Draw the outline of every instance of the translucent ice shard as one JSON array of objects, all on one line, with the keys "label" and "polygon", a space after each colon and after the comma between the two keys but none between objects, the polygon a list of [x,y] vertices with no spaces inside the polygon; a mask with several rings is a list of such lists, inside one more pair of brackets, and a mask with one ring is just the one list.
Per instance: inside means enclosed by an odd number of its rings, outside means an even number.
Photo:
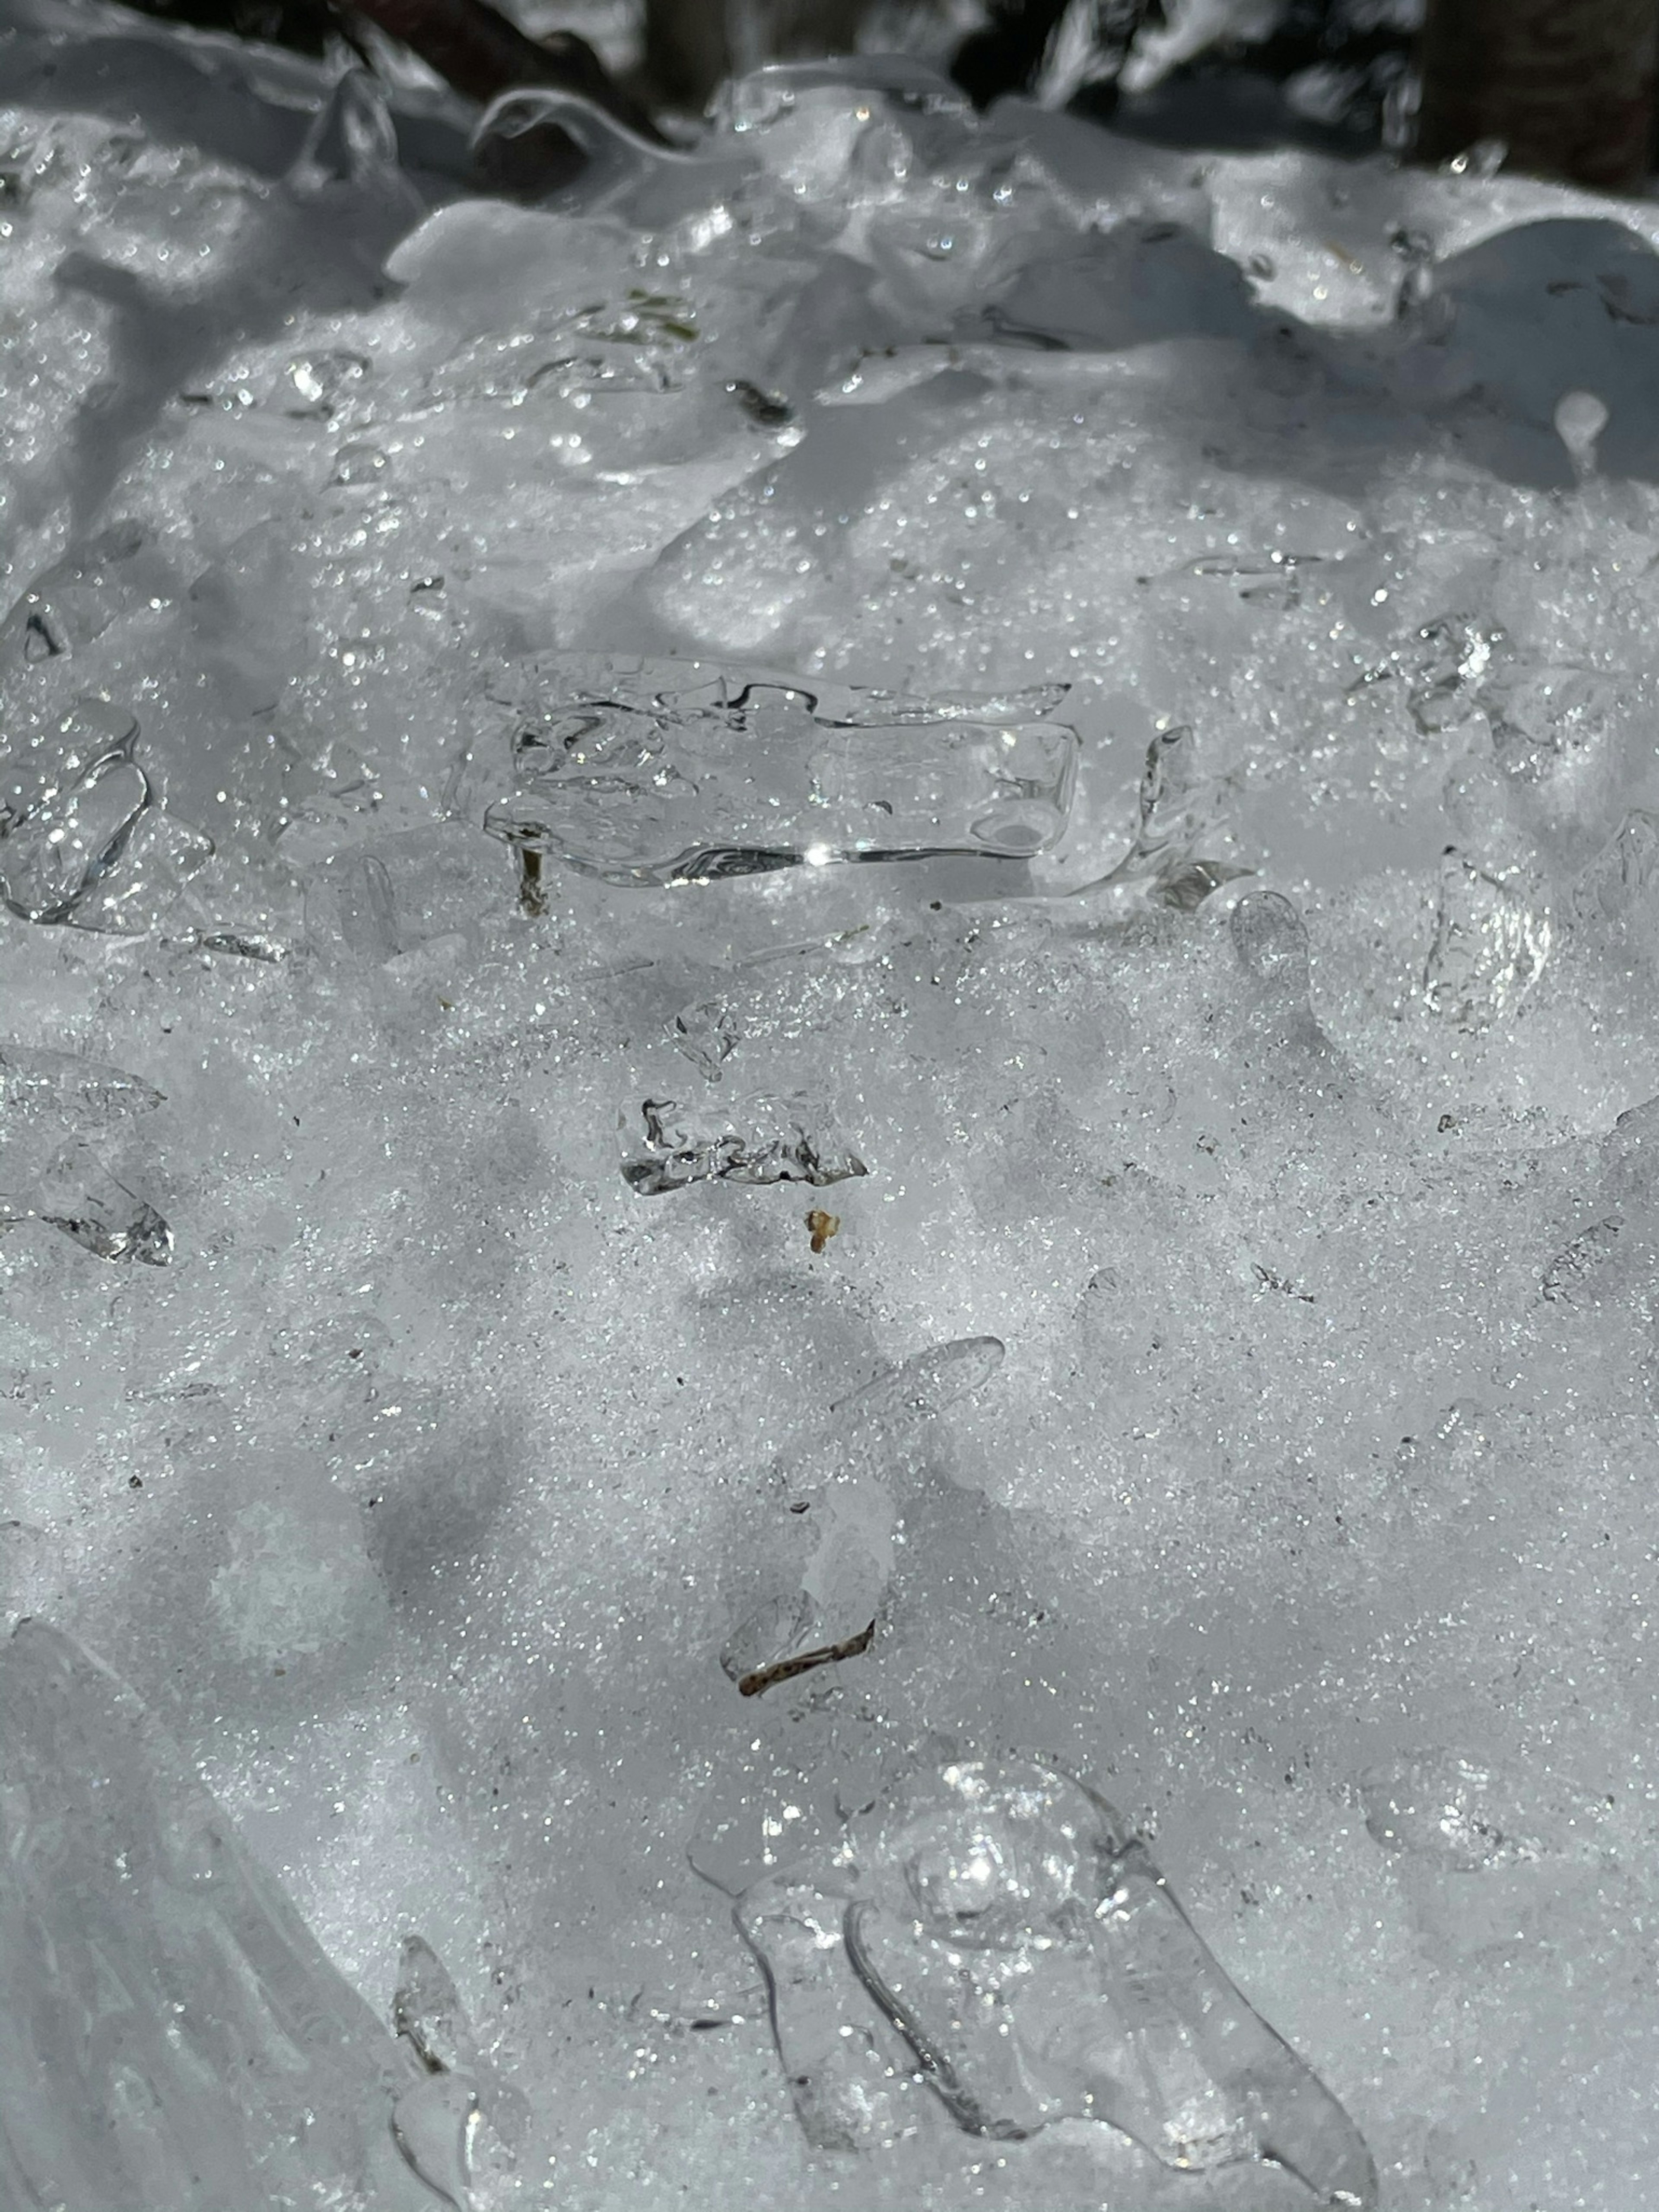
[{"label": "translucent ice shard", "polygon": [[1553,1778],[1533,1776],[1444,1750],[1416,1752],[1366,1771],[1358,1788],[1368,1832],[1383,1849],[1424,1857],[1452,1872],[1468,1874],[1557,1856],[1596,1858],[1605,1850],[1607,1803]]},{"label": "translucent ice shard", "polygon": [[11,913],[31,922],[59,923],[70,920],[119,861],[155,797],[149,778],[132,756],[139,729],[131,715],[88,702],[59,731],[62,744],[47,758],[36,750],[0,770],[0,896]]},{"label": "translucent ice shard", "polygon": [[1201,844],[1217,827],[1218,794],[1215,781],[1200,773],[1194,731],[1183,726],[1159,732],[1149,746],[1139,793],[1139,825],[1129,851],[1107,876],[1081,888],[1087,890],[1115,890],[1129,892],[1149,903],[1193,913],[1216,889],[1251,872],[1227,862],[1201,857]]},{"label": "translucent ice shard", "polygon": [[407,2162],[442,2196],[466,2212],[481,2135],[510,2164],[512,2148],[521,2141],[529,2117],[525,2100],[482,2056],[471,2021],[447,1967],[424,1938],[412,1934],[404,1940],[392,2014],[393,2031],[421,2073],[419,2080],[399,2098],[393,2119],[393,2134]]},{"label": "translucent ice shard", "polygon": [[33,1193],[28,1211],[99,1258],[108,1261],[139,1261],[150,1266],[167,1266],[173,1257],[173,1240],[171,1227],[154,1206],[116,1179],[88,1148],[77,1143],[64,1149]]},{"label": "translucent ice shard", "polygon": [[393,2032],[405,2043],[420,2064],[429,2072],[464,2070],[477,2058],[471,2028],[454,1984],[441,1960],[423,1937],[412,1934],[403,1940],[392,2015]]},{"label": "translucent ice shard", "polygon": [[210,842],[162,815],[159,795],[135,753],[139,726],[128,713],[95,699],[81,700],[45,738],[0,756],[0,902],[17,918],[35,923],[142,933],[178,895],[179,883],[212,853]]},{"label": "translucent ice shard", "polygon": [[952,1340],[927,1347],[841,1401],[832,1409],[839,1422],[870,1424],[935,1413],[982,1388],[1002,1365],[1006,1348],[997,1337],[986,1335]]},{"label": "translucent ice shard", "polygon": [[735,1049],[739,1036],[736,1019],[728,1008],[710,1001],[685,1006],[673,1018],[673,1041],[710,1083],[721,1081],[723,1065]]},{"label": "translucent ice shard", "polygon": [[1489,872],[1450,848],[1444,855],[1435,934],[1425,969],[1424,991],[1431,1009],[1466,1027],[1482,1027],[1510,1013],[1536,983],[1549,955],[1553,933],[1549,909],[1522,878]]},{"label": "translucent ice shard", "polygon": [[927,1418],[985,1386],[1003,1363],[1005,1347],[995,1337],[983,1336],[945,1341],[927,1347],[835,1404],[823,1431],[773,1469],[786,1493],[791,1528],[800,1530],[812,1544],[795,1589],[769,1598],[743,1619],[721,1651],[721,1665],[733,1681],[787,1679],[777,1670],[808,1657],[814,1665],[861,1654],[891,1581],[907,1477],[915,1474],[918,1441]]},{"label": "translucent ice shard", "polygon": [[0,2014],[0,2199],[24,2212],[71,2206],[89,2212],[220,2212],[238,2204],[375,2205],[378,2212],[417,2212],[438,2201],[400,2160],[390,2125],[397,2083],[396,2046],[327,1960],[279,1887],[253,1863],[181,1753],[125,1686],[64,1635],[26,1620],[0,1651],[0,1952],[8,1999]]},{"label": "translucent ice shard", "polygon": [[805,2131],[823,2148],[871,2148],[905,2132],[905,2103],[919,2086],[931,2092],[960,2129],[994,2139],[1018,2139],[1060,2120],[1095,2120],[1122,2131],[1169,2167],[1190,2172],[1251,2161],[1280,2167],[1325,2207],[1374,2207],[1377,2184],[1368,2151],[1340,2106],[1230,1983],[1183,1914],[1146,1849],[1108,1803],[1081,1782],[1037,1759],[1006,1759],[926,1767],[848,1824],[843,1841],[755,1882],[738,1905],[737,1924],[766,1971],[776,2043]]},{"label": "translucent ice shard", "polygon": [[1040,719],[1057,698],[1054,688],[1024,696],[930,703],[782,678],[750,680],[711,674],[698,663],[600,669],[550,660],[533,664],[512,744],[518,791],[489,808],[484,827],[513,845],[546,852],[579,871],[618,884],[665,887],[843,861],[899,861],[952,853],[1025,860],[1054,842],[1067,819],[1079,744],[1070,727]]},{"label": "translucent ice shard", "polygon": [[624,1160],[622,1172],[631,1188],[643,1195],[661,1194],[699,1182],[717,1181],[760,1185],[794,1181],[820,1187],[869,1172],[809,1099],[757,1097],[733,1099],[726,1112],[684,1108],[675,1101],[643,1101],[644,1146]]},{"label": "translucent ice shard", "polygon": [[1652,896],[1659,874],[1659,817],[1644,809],[1627,811],[1610,842],[1582,871],[1572,889],[1571,910],[1576,922],[1607,941],[1650,939],[1654,918]]},{"label": "translucent ice shard", "polygon": [[1498,624],[1454,613],[1424,624],[1402,660],[1407,687],[1407,707],[1419,729],[1426,735],[1445,730],[1468,720],[1480,704],[1483,689],[1508,641]]},{"label": "translucent ice shard", "polygon": [[147,1112],[162,1103],[162,1095],[141,1079],[121,1069],[76,1054],[9,1044],[0,1045],[0,1143],[5,1142],[18,1120],[40,1116],[88,1130],[103,1127],[135,1114]]},{"label": "translucent ice shard", "polygon": [[117,521],[35,578],[0,623],[0,681],[14,690],[17,669],[40,670],[46,662],[70,656],[93,642],[121,615],[172,590],[173,578],[152,548],[150,533],[135,520]]}]

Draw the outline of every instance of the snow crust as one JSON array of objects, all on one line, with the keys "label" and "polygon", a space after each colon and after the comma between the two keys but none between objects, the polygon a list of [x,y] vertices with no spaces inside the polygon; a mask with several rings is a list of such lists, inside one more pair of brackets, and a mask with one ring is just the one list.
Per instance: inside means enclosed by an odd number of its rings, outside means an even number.
[{"label": "snow crust", "polygon": [[[253,1980],[297,1974],[348,2052],[325,2155],[284,2141],[270,2202],[665,2206],[1631,2209],[1659,2159],[1652,2100],[1658,778],[1653,632],[1659,210],[1466,170],[1159,151],[1009,101],[977,121],[914,63],[768,72],[735,87],[695,148],[662,155],[558,105],[594,158],[545,206],[464,196],[464,118],[111,14],[11,15],[0,64],[0,1578],[26,1633],[3,1663],[69,1699],[52,1755],[1,1729],[9,2006],[0,2127],[15,2152],[63,2006],[125,2021],[124,2212],[191,2203],[189,2160],[258,2155],[270,2078],[215,2131],[231,2033],[191,2027],[188,2067],[148,1996],[215,1910],[171,1903],[178,1872],[125,1906],[87,1821],[229,1833]],[[874,1910],[828,2013],[772,2023],[802,1927],[770,1937],[780,1882]],[[867,2122],[807,2128],[784,2057],[858,2034],[879,2079]],[[62,1882],[108,1883],[110,1983],[68,1977],[32,1930],[66,1912]],[[84,2181],[49,2194],[92,2112],[64,2100],[21,2203],[116,2212]],[[1042,1972],[1025,2074],[997,2087],[986,2021]],[[175,1968],[278,2071],[267,2002]],[[940,1928],[966,1929],[992,1885],[994,1958],[959,1984]],[[1091,1949],[1079,1899],[1151,1933]]]}]

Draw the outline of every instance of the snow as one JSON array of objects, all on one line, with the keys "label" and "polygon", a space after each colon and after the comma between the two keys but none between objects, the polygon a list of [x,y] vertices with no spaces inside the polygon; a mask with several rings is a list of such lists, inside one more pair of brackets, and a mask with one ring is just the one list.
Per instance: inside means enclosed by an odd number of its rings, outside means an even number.
[{"label": "snow", "polygon": [[[465,196],[459,111],[200,37],[18,0],[0,86],[3,351],[0,1024],[0,1583],[20,1635],[5,1652],[0,1936],[12,1997],[0,2106],[20,2205],[173,2212],[268,2157],[273,2203],[667,2207],[1291,2207],[1377,2200],[1392,2212],[1631,2207],[1654,2166],[1653,1771],[1656,775],[1650,608],[1659,458],[1659,216],[1505,175],[1153,149],[1016,101],[978,122],[915,62],[767,72],[732,89],[698,145],[665,155],[580,117],[600,157],[545,208]],[[174,1820],[228,1856],[219,1905],[167,1856]],[[67,1967],[71,1893],[96,1899],[97,1942]],[[289,2141],[283,2079],[325,2120]],[[22,2128],[48,2066],[73,2088]]]}]

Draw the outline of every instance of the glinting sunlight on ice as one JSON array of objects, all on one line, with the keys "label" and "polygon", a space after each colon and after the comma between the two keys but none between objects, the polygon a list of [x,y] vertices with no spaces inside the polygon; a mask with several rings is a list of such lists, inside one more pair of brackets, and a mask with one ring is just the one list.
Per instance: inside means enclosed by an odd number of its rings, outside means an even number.
[{"label": "glinting sunlight on ice", "polygon": [[1639,2212],[1657,2181],[1659,1019],[1659,199],[1648,196],[1650,66],[1625,108],[1590,0],[1560,9],[1562,87],[1495,92],[1453,35],[1474,1],[1395,0],[962,0],[407,4],[0,3],[0,2212]]}]

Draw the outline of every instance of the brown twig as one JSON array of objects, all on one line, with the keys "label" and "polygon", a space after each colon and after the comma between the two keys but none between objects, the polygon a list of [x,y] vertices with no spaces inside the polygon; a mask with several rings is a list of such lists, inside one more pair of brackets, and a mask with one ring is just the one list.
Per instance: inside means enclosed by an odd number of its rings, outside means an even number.
[{"label": "brown twig", "polygon": [[864,1631],[843,1642],[819,1648],[763,1667],[743,1676],[737,1685],[740,1694],[747,1698],[761,1694],[768,1689],[819,1667],[863,1654],[871,1645],[876,1624],[873,1620]]}]

